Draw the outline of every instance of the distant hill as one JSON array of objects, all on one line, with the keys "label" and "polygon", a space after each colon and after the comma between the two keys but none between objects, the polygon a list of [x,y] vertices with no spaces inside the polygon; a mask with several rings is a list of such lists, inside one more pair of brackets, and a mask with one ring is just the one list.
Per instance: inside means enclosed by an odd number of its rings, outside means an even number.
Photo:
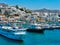
[{"label": "distant hill", "polygon": [[8,5],[4,3],[0,3],[0,7],[1,6],[5,7],[8,6]]},{"label": "distant hill", "polygon": [[43,9],[35,10],[31,10],[34,12],[43,12],[54,13],[60,13],[60,10],[52,10],[44,8]]}]

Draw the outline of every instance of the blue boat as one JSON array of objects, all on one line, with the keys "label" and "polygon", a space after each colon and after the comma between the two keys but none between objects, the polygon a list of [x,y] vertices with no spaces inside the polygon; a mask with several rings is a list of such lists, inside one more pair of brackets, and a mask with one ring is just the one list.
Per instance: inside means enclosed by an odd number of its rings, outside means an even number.
[{"label": "blue boat", "polygon": [[0,34],[10,39],[17,40],[23,40],[23,39],[25,36],[26,32],[26,28],[17,27],[5,26],[0,26]]}]

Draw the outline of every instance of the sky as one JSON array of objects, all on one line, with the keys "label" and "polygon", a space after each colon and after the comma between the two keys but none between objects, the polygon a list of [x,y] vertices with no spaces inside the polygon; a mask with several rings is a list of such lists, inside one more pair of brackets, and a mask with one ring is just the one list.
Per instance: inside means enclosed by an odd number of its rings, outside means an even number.
[{"label": "sky", "polygon": [[25,7],[29,9],[34,10],[45,8],[50,9],[59,9],[60,11],[60,0],[0,0],[0,3],[5,3],[9,5],[18,5],[22,7]]}]

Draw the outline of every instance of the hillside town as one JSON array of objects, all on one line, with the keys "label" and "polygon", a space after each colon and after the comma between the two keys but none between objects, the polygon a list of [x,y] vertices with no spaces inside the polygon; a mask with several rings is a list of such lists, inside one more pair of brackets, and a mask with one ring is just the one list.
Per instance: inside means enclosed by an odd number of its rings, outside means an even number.
[{"label": "hillside town", "polygon": [[7,4],[1,3],[0,4],[0,21],[16,21],[20,19],[22,20],[26,20],[25,19],[26,16],[31,15],[31,14],[27,12],[27,13],[24,11],[26,10],[20,7],[19,8],[21,9],[18,9],[18,6],[8,6]]},{"label": "hillside town", "polygon": [[43,22],[43,23],[50,22],[59,22],[60,20],[60,11],[58,10],[50,10],[43,8],[45,9],[35,10],[29,10],[25,8],[19,7],[18,5],[14,6],[10,6],[6,4],[2,3],[0,3],[0,21],[11,21],[9,22],[18,21],[24,21],[28,23],[36,22],[40,23]]},{"label": "hillside town", "polygon": [[59,7],[60,3],[60,0],[0,0],[0,45],[60,45],[60,5]]}]

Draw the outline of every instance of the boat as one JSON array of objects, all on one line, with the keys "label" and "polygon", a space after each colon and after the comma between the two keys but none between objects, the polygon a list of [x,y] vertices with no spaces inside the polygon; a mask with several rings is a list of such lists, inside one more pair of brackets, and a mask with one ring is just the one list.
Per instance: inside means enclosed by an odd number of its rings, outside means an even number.
[{"label": "boat", "polygon": [[41,27],[41,24],[33,23],[35,24],[31,24],[28,28],[27,31],[32,32],[37,32],[41,33],[45,30]]},{"label": "boat", "polygon": [[23,40],[25,37],[26,32],[26,28],[22,28],[17,26],[12,27],[10,26],[2,26],[4,25],[0,26],[0,34],[10,39],[17,40]]},{"label": "boat", "polygon": [[60,26],[51,26],[55,29],[60,29]]},{"label": "boat", "polygon": [[60,29],[60,25],[54,24],[52,24],[50,25],[52,29]]},{"label": "boat", "polygon": [[47,24],[42,24],[42,28],[44,28],[46,30],[53,30],[54,29],[51,25]]}]

